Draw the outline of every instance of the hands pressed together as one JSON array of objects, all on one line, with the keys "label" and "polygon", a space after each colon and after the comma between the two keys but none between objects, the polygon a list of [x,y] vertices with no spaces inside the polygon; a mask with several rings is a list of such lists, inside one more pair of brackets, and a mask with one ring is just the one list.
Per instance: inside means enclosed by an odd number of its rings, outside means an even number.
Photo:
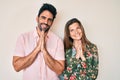
[{"label": "hands pressed together", "polygon": [[43,31],[39,31],[41,30],[37,27],[36,27],[39,38],[38,42],[37,43],[37,49],[39,52],[43,52],[43,54],[46,49],[46,45],[45,40],[46,33]]},{"label": "hands pressed together", "polygon": [[82,45],[81,41],[78,41],[73,44],[76,50],[76,59],[82,58],[81,59],[83,60],[81,61],[86,61],[85,57],[83,53]]}]

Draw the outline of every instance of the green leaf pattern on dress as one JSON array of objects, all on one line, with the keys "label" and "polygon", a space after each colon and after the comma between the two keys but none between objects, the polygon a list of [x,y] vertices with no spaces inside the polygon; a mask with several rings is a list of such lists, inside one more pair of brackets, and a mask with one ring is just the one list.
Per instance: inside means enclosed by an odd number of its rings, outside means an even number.
[{"label": "green leaf pattern on dress", "polygon": [[66,68],[63,73],[62,75],[64,76],[64,80],[95,80],[97,78],[98,72],[98,62],[99,64],[98,57],[98,51],[96,45],[92,44],[91,45],[87,45],[86,47],[87,49],[84,53],[84,55],[86,59],[86,61],[82,61],[81,59],[77,59],[75,58],[76,52],[74,48],[73,48],[66,50],[66,55],[65,53],[66,61]]}]

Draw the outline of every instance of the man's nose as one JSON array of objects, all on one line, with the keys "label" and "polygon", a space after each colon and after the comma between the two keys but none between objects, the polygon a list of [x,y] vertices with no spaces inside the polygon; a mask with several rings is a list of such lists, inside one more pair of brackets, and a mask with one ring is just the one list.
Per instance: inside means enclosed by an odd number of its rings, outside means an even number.
[{"label": "man's nose", "polygon": [[46,18],[44,22],[46,24],[48,24],[48,20]]}]

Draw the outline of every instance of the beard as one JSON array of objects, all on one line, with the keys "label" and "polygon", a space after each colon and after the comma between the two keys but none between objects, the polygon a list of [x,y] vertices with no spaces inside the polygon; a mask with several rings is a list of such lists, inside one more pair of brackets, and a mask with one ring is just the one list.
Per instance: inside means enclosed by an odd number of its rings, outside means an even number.
[{"label": "beard", "polygon": [[40,30],[41,31],[48,32],[50,28],[51,27],[47,24],[43,23],[39,23],[38,26]]}]

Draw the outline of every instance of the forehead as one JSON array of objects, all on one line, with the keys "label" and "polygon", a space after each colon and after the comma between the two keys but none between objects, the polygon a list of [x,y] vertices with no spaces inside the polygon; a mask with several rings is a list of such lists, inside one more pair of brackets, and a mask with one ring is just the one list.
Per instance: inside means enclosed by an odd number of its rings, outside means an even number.
[{"label": "forehead", "polygon": [[69,29],[77,29],[75,28],[80,27],[78,23],[76,22],[72,24],[69,26]]},{"label": "forehead", "polygon": [[45,16],[45,17],[53,19],[53,16],[51,12],[47,10],[43,11],[40,15],[41,16]]}]

